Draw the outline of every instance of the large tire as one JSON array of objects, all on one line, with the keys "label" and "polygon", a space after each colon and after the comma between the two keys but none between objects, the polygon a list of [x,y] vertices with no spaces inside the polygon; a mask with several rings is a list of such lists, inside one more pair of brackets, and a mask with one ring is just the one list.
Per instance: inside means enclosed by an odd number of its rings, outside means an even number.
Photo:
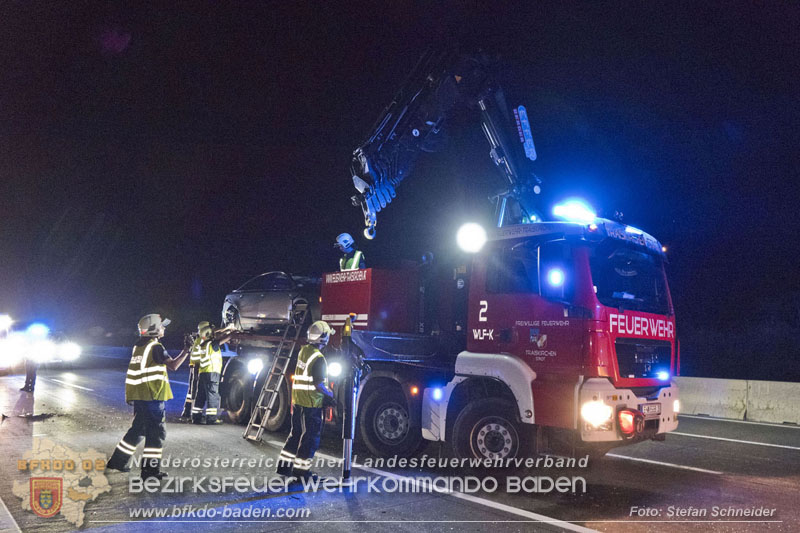
[{"label": "large tire", "polygon": [[243,368],[238,368],[229,376],[224,376],[224,393],[223,404],[228,414],[229,420],[234,423],[243,424],[247,423],[250,417],[251,405],[254,400],[253,395],[253,377]]},{"label": "large tire", "polygon": [[376,387],[365,400],[359,414],[359,430],[363,441],[371,453],[379,457],[388,457],[392,456],[409,457],[418,452],[423,443],[420,427],[412,421],[406,399],[401,390],[394,388],[387,391]]},{"label": "large tire", "polygon": [[458,458],[505,459],[528,456],[528,442],[527,433],[515,415],[516,407],[512,402],[497,398],[484,398],[469,403],[458,415],[453,427],[453,451]]},{"label": "large tire", "polygon": [[290,421],[290,405],[291,403],[289,390],[286,379],[284,379],[279,389],[278,397],[265,426],[265,430],[272,432],[280,431],[286,427]]}]

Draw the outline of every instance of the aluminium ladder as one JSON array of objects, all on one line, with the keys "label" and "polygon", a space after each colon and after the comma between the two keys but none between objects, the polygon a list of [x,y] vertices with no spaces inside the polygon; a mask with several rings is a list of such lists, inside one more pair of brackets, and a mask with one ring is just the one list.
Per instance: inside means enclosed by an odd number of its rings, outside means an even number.
[{"label": "aluminium ladder", "polygon": [[308,302],[295,304],[292,319],[287,325],[282,338],[275,350],[271,367],[262,387],[256,404],[252,411],[250,419],[243,434],[244,438],[254,441],[260,440],[270,415],[277,401],[280,388],[284,381],[290,362],[308,313]]}]

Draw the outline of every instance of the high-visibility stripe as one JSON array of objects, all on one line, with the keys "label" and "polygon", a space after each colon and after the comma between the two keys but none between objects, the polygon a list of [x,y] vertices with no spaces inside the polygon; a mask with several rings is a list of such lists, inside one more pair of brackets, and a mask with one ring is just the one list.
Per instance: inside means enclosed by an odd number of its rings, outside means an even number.
[{"label": "high-visibility stripe", "polygon": [[[326,315],[322,315],[322,320],[327,322],[334,321],[341,321],[342,323],[348,319],[349,315],[347,314],[330,314]],[[355,319],[355,321],[367,321],[369,316],[368,314],[358,314]]]},{"label": "high-visibility stripe", "polygon": [[133,377],[151,373],[158,372],[162,372],[166,370],[166,365],[154,365],[147,368],[143,370],[128,370],[127,375]]},{"label": "high-visibility stripe", "polygon": [[122,447],[120,442],[120,444],[117,445],[116,449],[127,455],[133,455],[134,452],[135,454],[135,450],[130,450]]},{"label": "high-visibility stripe", "polygon": [[162,452],[163,448],[148,447],[144,447],[143,450],[145,452]]},{"label": "high-visibility stripe", "polygon": [[293,389],[298,390],[303,390],[312,391],[316,390],[316,386],[312,385],[296,384],[294,386],[293,384]]},{"label": "high-visibility stripe", "polygon": [[217,414],[217,409],[215,408],[207,408],[206,411],[206,413],[210,415],[214,415]]},{"label": "high-visibility stripe", "polygon": [[131,451],[133,453],[136,449],[136,445],[134,445],[130,444],[123,440],[119,441],[118,445]]},{"label": "high-visibility stripe", "polygon": [[296,457],[295,454],[292,454],[284,450],[283,449],[280,453],[281,458],[285,458],[290,460],[291,461]]},{"label": "high-visibility stripe", "polygon": [[162,457],[163,456],[159,453],[160,454],[142,454],[142,458],[145,459],[161,459]]},{"label": "high-visibility stripe", "polygon": [[296,381],[312,382],[314,377],[310,376],[300,375],[295,375],[293,379]]},{"label": "high-visibility stripe", "polygon": [[151,376],[146,376],[141,378],[133,379],[126,379],[126,385],[137,385],[148,382],[155,381],[164,381],[168,380],[162,375],[153,375]]}]

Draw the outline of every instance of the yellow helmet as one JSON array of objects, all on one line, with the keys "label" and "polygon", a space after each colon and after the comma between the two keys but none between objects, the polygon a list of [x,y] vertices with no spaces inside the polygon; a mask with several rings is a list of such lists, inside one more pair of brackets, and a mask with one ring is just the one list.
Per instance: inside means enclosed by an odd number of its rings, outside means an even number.
[{"label": "yellow helmet", "polygon": [[331,335],[335,334],[335,330],[325,321],[320,320],[313,323],[308,329],[307,336],[309,343],[318,344],[327,344]]}]

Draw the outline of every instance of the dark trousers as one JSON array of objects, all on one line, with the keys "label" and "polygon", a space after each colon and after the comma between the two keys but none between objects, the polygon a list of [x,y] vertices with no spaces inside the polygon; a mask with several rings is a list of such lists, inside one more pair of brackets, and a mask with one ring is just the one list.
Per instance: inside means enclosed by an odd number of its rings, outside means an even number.
[{"label": "dark trousers", "polygon": [[308,474],[312,463],[313,456],[319,447],[323,425],[323,409],[319,407],[315,408],[299,406],[292,404],[291,430],[286,442],[280,454],[278,464],[278,473],[288,475],[292,473],[303,476]]},{"label": "dark trousers", "polygon": [[186,397],[182,414],[181,415],[182,418],[187,418],[191,416],[194,403],[197,396],[199,384],[199,376],[196,365],[190,365],[189,370],[189,383]]},{"label": "dark trousers", "polygon": [[24,388],[28,389],[31,391],[33,391],[35,385],[39,363],[31,359],[26,359],[25,364],[26,374],[26,378]]},{"label": "dark trousers", "polygon": [[206,423],[210,424],[216,421],[219,413],[220,400],[219,389],[220,374],[213,372],[205,372],[199,374],[198,391],[194,401],[194,405],[192,409],[192,418],[194,423],[201,423],[203,416],[203,410],[205,407]]},{"label": "dark trousers", "polygon": [[145,443],[142,458],[142,473],[150,473],[159,471],[160,460],[162,456],[163,444],[166,438],[165,417],[165,403],[161,401],[141,401],[137,400],[133,402],[134,412],[134,418],[130,428],[118,444],[108,464],[111,468],[120,468],[126,466],[130,457],[134,454],[137,447],[144,437]]}]

